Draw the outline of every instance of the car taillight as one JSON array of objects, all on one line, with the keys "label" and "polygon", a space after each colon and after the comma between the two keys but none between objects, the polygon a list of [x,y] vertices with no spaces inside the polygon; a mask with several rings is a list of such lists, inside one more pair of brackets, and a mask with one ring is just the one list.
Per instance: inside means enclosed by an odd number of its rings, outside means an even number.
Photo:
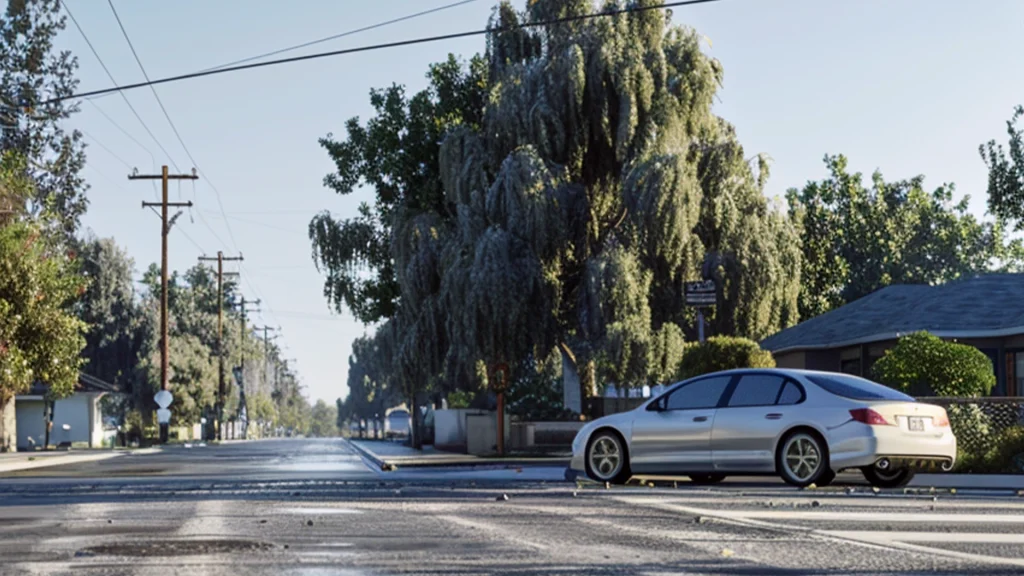
[{"label": "car taillight", "polygon": [[933,417],[933,426],[938,427],[949,427],[950,423],[947,414],[944,412],[941,416]]},{"label": "car taillight", "polygon": [[851,417],[856,421],[869,425],[880,425],[884,426],[891,425],[882,415],[870,408],[862,408],[850,410]]}]

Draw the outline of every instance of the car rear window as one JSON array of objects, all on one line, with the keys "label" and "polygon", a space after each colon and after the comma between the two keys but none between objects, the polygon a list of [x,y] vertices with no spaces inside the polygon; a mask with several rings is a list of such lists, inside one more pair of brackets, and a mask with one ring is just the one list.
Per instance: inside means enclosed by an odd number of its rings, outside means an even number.
[{"label": "car rear window", "polygon": [[835,374],[823,375],[805,375],[807,379],[830,393],[846,398],[858,400],[875,400],[916,401],[912,397],[888,387],[865,379],[849,375]]}]

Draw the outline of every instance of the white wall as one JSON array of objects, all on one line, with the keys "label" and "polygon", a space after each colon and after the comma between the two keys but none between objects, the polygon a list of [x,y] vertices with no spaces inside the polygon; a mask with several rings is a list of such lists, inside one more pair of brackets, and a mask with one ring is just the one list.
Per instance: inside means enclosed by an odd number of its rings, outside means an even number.
[{"label": "white wall", "polygon": [[[103,434],[99,403],[100,394],[88,393],[77,393],[55,402],[53,422],[50,439],[51,445],[57,445],[63,442],[85,443],[92,447],[101,447]],[[15,403],[19,449],[25,449],[29,447],[28,437],[34,438],[36,446],[42,447],[45,439],[44,401],[39,396],[25,396],[17,398]],[[62,428],[66,424],[70,426],[70,430],[66,431]]]}]

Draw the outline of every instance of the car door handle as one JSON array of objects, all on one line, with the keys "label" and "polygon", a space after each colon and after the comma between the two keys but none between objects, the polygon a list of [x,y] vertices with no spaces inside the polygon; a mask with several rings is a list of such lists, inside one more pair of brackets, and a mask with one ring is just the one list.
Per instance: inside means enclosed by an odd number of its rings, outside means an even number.
[{"label": "car door handle", "polygon": [[780,413],[770,413],[765,415],[765,419],[772,420],[777,420],[781,419],[783,415]]},{"label": "car door handle", "polygon": [[698,422],[704,422],[708,420],[708,416],[698,416],[693,418],[693,421]]}]

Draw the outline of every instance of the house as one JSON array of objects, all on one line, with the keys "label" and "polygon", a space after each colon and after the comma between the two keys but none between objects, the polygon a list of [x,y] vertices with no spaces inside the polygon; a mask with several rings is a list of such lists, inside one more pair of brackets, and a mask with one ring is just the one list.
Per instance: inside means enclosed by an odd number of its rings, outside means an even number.
[{"label": "house", "polygon": [[[74,393],[53,403],[52,424],[50,435],[51,446],[65,443],[74,446],[102,447],[104,435],[104,425],[100,408],[100,399],[107,394],[120,392],[115,386],[81,372]],[[30,450],[44,445],[46,429],[46,404],[45,395],[48,387],[44,384],[36,383],[27,393],[15,397],[16,446],[18,450]]]},{"label": "house", "polygon": [[934,286],[924,285],[895,285],[884,288],[844,306],[808,320],[761,341],[761,347],[772,352],[779,367],[834,371],[869,377],[871,367],[902,335],[925,330],[939,337],[976,347],[992,359],[997,381],[992,396],[1024,396],[1024,274],[990,274]]}]

